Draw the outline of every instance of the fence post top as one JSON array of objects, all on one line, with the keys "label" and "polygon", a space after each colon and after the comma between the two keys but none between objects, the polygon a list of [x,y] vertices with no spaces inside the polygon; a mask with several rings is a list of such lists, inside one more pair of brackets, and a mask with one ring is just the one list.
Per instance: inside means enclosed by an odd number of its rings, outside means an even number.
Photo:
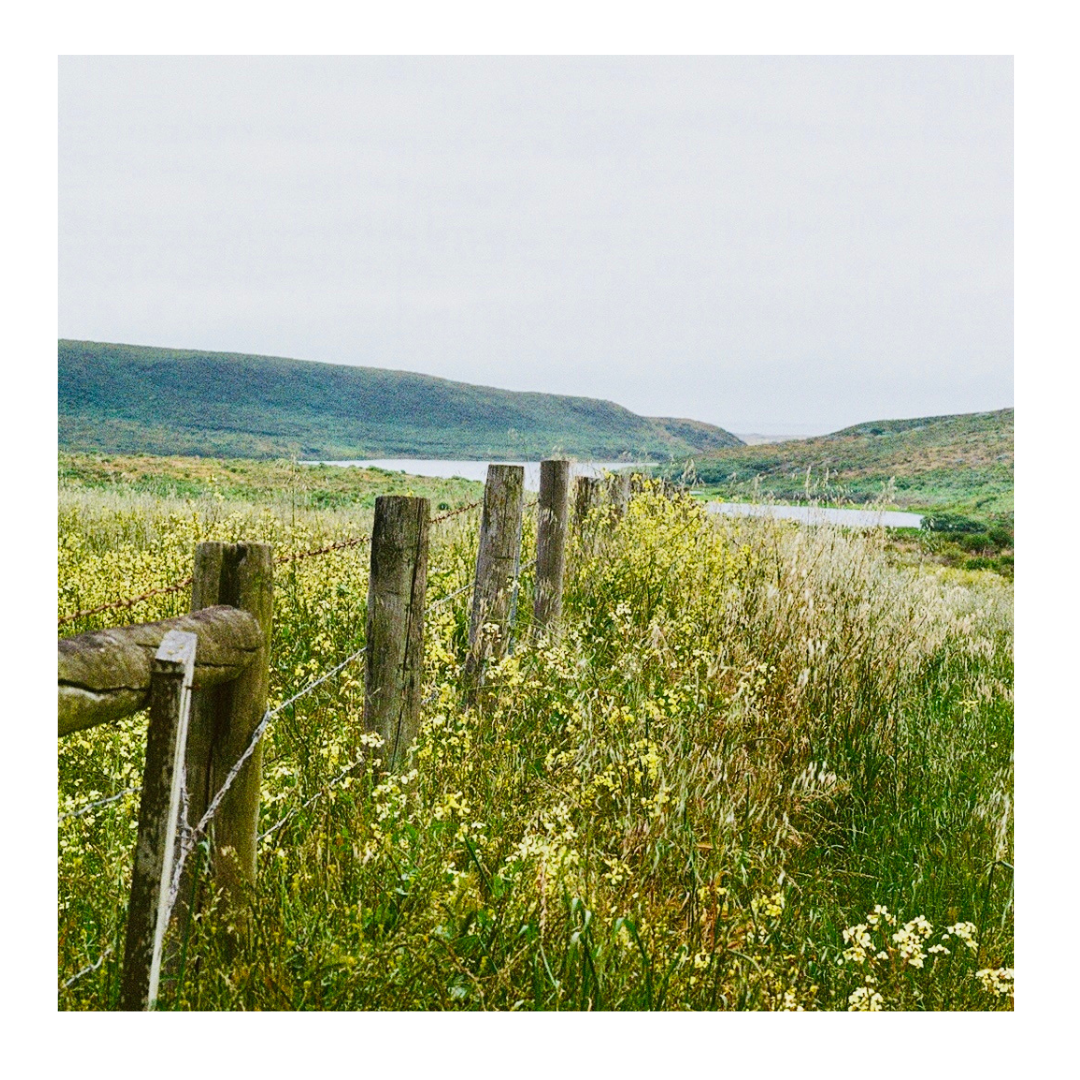
[{"label": "fence post top", "polygon": [[181,664],[185,666],[194,664],[198,640],[197,634],[193,632],[173,629],[168,631],[164,634],[154,657],[155,661]]}]

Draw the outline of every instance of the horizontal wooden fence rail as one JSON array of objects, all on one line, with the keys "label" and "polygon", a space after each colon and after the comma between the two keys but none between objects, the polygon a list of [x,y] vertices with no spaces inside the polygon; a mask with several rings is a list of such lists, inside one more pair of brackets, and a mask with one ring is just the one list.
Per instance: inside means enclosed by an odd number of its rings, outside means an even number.
[{"label": "horizontal wooden fence rail", "polygon": [[227,606],[217,606],[162,621],[91,632],[58,641],[58,736],[123,718],[148,707],[153,657],[168,631],[188,631],[196,634],[198,641],[195,686],[209,687],[233,680],[250,665],[262,646],[262,635],[258,622],[252,614]]}]

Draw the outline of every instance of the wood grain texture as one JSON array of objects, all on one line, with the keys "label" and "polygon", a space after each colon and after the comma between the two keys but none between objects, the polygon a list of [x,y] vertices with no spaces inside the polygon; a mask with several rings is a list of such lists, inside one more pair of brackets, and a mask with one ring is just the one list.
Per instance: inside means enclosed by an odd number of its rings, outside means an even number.
[{"label": "wood grain texture", "polygon": [[237,678],[253,661],[263,646],[258,621],[249,613],[226,606],[216,606],[203,611],[166,620],[92,632],[58,640],[58,732],[59,736],[125,717],[149,705],[152,658],[168,631],[187,631],[197,634],[198,646],[194,679],[197,686],[211,687]]},{"label": "wood grain texture", "polygon": [[521,465],[488,465],[469,628],[469,650],[465,671],[466,686],[473,687],[481,682],[485,663],[502,658],[509,640],[509,620],[520,563],[524,482],[524,469]]},{"label": "wood grain texture", "polygon": [[421,497],[383,496],[376,499],[374,525],[372,533],[366,631],[364,720],[366,730],[378,733],[384,741],[381,759],[386,769],[398,769],[418,732],[424,657],[424,607],[426,599],[429,501]]},{"label": "wood grain texture", "polygon": [[[232,682],[197,690],[193,696],[188,745],[189,816],[196,822],[247,746],[267,707],[273,604],[273,558],[270,544],[208,542],[197,544],[191,606],[228,604],[248,612],[258,625],[259,649],[249,666]],[[257,824],[261,782],[262,747],[260,743],[234,780],[211,825],[212,868],[216,884],[225,890],[226,898],[236,912],[242,908],[244,892],[255,882]],[[189,880],[185,880],[180,893],[188,896]]]},{"label": "wood grain texture", "polygon": [[120,1010],[147,1010],[156,998],[168,892],[171,881],[188,726],[190,697],[198,639],[194,633],[172,630],[165,635],[151,665],[150,714],[137,837],[134,854],[119,1004]]},{"label": "wood grain texture", "polygon": [[566,460],[545,460],[541,462],[538,508],[536,583],[534,605],[534,625],[537,633],[554,632],[561,618],[564,574],[565,575],[567,529],[569,512],[570,462]]}]

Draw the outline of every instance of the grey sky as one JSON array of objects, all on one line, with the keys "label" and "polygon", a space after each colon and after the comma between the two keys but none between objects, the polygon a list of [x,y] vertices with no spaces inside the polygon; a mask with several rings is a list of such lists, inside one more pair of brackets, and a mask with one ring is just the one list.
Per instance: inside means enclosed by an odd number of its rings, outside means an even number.
[{"label": "grey sky", "polygon": [[993,409],[1012,404],[1012,64],[1009,58],[717,58],[65,58],[60,63],[60,336],[74,338],[258,353],[404,369],[497,386],[608,398],[644,414],[695,417],[740,432],[815,433],[870,419]]}]

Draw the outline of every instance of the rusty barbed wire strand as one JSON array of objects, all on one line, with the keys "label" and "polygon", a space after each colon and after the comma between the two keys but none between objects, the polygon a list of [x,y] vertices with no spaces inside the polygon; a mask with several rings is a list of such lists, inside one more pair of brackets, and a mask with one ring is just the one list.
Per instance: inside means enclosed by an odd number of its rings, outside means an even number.
[{"label": "rusty barbed wire strand", "polygon": [[[193,575],[172,584],[151,590],[136,596],[112,602],[89,609],[83,609],[58,619],[58,627],[79,619],[116,610],[123,610],[153,597],[173,594],[191,586],[193,582]],[[283,565],[357,546],[370,542],[370,534],[339,541],[310,550],[283,555],[274,560],[274,565]],[[436,525],[482,505],[478,500],[442,514],[429,520],[428,525]]]},{"label": "rusty barbed wire strand", "polygon": [[432,518],[428,521],[429,526],[438,524],[448,519],[459,515],[469,510],[474,509],[482,505],[482,500],[477,500],[452,510],[450,510],[436,517]]},{"label": "rusty barbed wire strand", "polygon": [[282,565],[361,545],[370,542],[370,535],[365,535],[332,543],[319,548],[280,556],[274,560],[274,565]]},{"label": "rusty barbed wire strand", "polygon": [[167,586],[150,590],[137,596],[113,602],[90,609],[84,609],[58,619],[58,626],[62,626],[77,619],[114,610],[118,610],[131,607],[138,603],[156,596],[166,595],[181,591],[193,584],[193,577],[191,576]]}]

